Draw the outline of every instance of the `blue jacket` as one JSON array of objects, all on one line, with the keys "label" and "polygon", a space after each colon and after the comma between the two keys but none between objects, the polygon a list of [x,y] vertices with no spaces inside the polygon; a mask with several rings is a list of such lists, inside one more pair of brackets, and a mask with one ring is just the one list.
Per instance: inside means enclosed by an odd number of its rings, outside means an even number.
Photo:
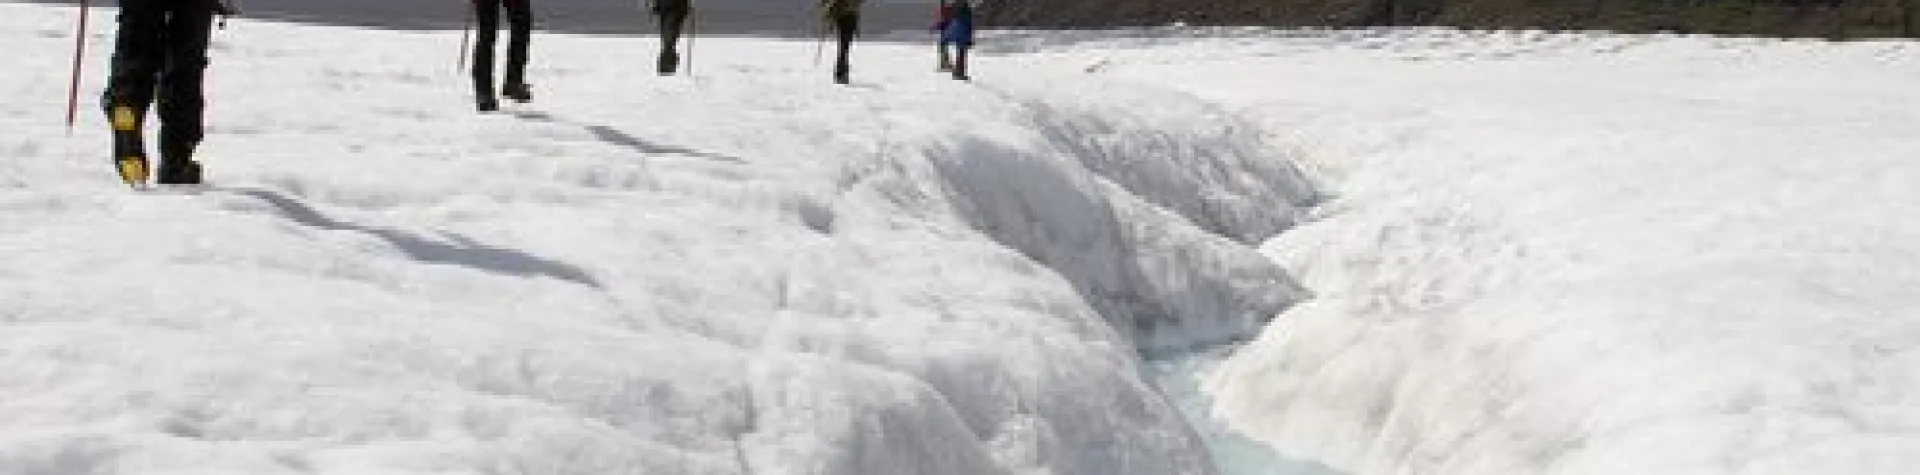
[{"label": "blue jacket", "polygon": [[969,47],[974,43],[975,35],[974,17],[970,3],[965,0],[955,3],[951,20],[947,22],[941,38],[942,42],[955,44],[965,47]]}]

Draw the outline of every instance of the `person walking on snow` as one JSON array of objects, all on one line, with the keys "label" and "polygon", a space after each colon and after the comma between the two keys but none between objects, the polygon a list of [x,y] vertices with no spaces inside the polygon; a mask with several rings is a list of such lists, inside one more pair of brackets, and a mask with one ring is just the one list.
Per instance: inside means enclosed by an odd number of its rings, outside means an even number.
[{"label": "person walking on snow", "polygon": [[972,0],[953,0],[951,18],[947,21],[942,34],[942,43],[952,45],[956,53],[951,67],[952,77],[957,80],[966,81],[971,79],[968,74],[969,52],[975,41],[975,30]]},{"label": "person walking on snow", "polygon": [[675,74],[680,63],[680,56],[677,49],[685,24],[691,13],[691,0],[652,0],[651,12],[659,19],[659,32],[662,43],[657,63],[658,73],[663,76]]},{"label": "person walking on snow", "polygon": [[952,61],[950,51],[950,43],[947,38],[946,31],[953,17],[954,8],[951,0],[940,0],[936,9],[936,22],[931,30],[937,37],[937,58],[938,62],[937,71],[948,72],[952,70]]},{"label": "person walking on snow", "polygon": [[850,83],[850,50],[853,42],[858,33],[859,13],[863,0],[820,0],[820,7],[826,23],[837,32],[838,40],[837,57],[834,70],[834,79],[836,83],[844,85]]},{"label": "person walking on snow", "polygon": [[209,63],[207,53],[215,15],[230,15],[234,11],[220,0],[121,0],[116,40],[107,87],[103,95],[103,105],[114,132],[114,161],[123,181],[133,186],[145,185],[150,173],[144,142],[143,126],[149,108],[157,103],[161,127],[158,184],[201,184],[202,168],[193,156],[204,135],[204,73]]},{"label": "person walking on snow", "polygon": [[510,30],[505,76],[499,93],[517,102],[526,103],[532,100],[531,88],[525,81],[525,71],[528,60],[532,24],[533,20],[529,0],[473,0],[478,38],[475,47],[472,75],[475,87],[477,109],[482,112],[498,111],[499,107],[493,84],[495,72],[494,59],[499,26],[500,13],[504,7]]}]

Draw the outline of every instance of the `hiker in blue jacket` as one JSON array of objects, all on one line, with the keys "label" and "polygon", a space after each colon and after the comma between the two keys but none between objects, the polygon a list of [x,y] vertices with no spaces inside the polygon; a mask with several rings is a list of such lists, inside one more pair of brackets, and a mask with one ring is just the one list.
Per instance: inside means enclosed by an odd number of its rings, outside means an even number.
[{"label": "hiker in blue jacket", "polygon": [[955,55],[951,70],[953,79],[964,81],[970,80],[968,73],[968,65],[969,51],[974,44],[975,36],[974,18],[972,0],[955,0],[952,4],[952,16],[946,23],[941,42],[945,44],[951,44],[955,51]]},{"label": "hiker in blue jacket", "polygon": [[950,72],[952,68],[951,49],[946,37],[946,30],[950,24],[954,13],[954,7],[951,0],[940,0],[936,8],[936,21],[930,31],[936,35],[937,41],[937,72]]}]

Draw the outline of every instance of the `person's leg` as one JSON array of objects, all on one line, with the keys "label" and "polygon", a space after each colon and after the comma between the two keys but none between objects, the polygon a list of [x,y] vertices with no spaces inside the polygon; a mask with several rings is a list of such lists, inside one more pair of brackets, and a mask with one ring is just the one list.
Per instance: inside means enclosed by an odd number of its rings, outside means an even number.
[{"label": "person's leg", "polygon": [[497,110],[498,107],[493,85],[494,69],[495,45],[497,41],[501,0],[473,0],[476,36],[472,74],[477,103],[481,111]]},{"label": "person's leg", "polygon": [[944,32],[942,32],[943,38],[939,40],[937,50],[937,71],[950,71],[952,68],[952,59],[950,47],[951,43],[944,38]]},{"label": "person's leg", "polygon": [[956,57],[952,71],[952,77],[957,80],[970,80],[968,69],[971,44],[965,40],[955,41]]},{"label": "person's leg", "polygon": [[143,184],[149,173],[142,129],[146,113],[153,101],[159,73],[165,65],[164,49],[166,13],[165,2],[160,0],[122,0],[119,16],[119,25],[107,88],[103,94],[102,106],[113,129],[113,160],[122,179],[130,184]]},{"label": "person's leg", "polygon": [[662,43],[657,63],[658,72],[663,75],[670,75],[676,73],[679,63],[678,44],[684,31],[684,26],[689,12],[685,10],[664,10],[659,13],[661,39]]},{"label": "person's leg", "polygon": [[854,40],[858,32],[859,15],[855,13],[846,13],[835,18],[835,25],[838,32],[838,54],[835,67],[834,75],[836,83],[847,84],[850,80],[850,51]]},{"label": "person's leg", "polygon": [[504,80],[506,95],[522,102],[532,99],[525,81],[525,72],[528,62],[533,18],[529,0],[505,0],[504,4],[508,17],[511,35],[508,48],[508,62]]},{"label": "person's leg", "polygon": [[[166,2],[158,0],[122,0],[118,19],[119,25],[107,88],[104,94],[102,107],[112,116],[116,107],[127,107],[132,112],[133,127],[144,121],[144,115],[153,101],[158,77],[165,65]],[[123,120],[115,120],[116,126],[125,125]],[[110,119],[125,119],[128,117],[110,117]]]},{"label": "person's leg", "polygon": [[166,26],[165,66],[159,82],[158,116],[161,121],[159,182],[165,184],[196,183],[200,181],[198,166],[191,157],[204,136],[204,74],[208,64],[207,54],[214,15],[212,10],[196,5],[173,7]]}]

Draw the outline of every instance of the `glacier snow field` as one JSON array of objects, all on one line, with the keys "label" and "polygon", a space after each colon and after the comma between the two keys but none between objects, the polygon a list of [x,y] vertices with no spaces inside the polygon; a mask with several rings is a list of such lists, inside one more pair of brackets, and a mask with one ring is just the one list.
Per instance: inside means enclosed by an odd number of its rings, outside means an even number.
[{"label": "glacier snow field", "polygon": [[1850,42],[1430,29],[1303,30],[1196,28],[986,34],[968,83],[936,74],[931,37],[883,34],[855,46],[853,85],[833,85],[811,39],[700,37],[691,74],[653,75],[654,37],[538,34],[529,75],[538,102],[476,115],[458,58],[461,31],[397,31],[239,19],[216,33],[208,79],[208,139],[200,151],[213,185],[197,190],[134,193],[113,180],[98,100],[112,44],[112,8],[94,9],[75,134],[63,125],[76,8],[0,2],[0,34],[14,65],[0,79],[0,315],[0,474],[1019,474],[1023,475],[1904,474],[1920,466],[1920,222],[1919,45],[1905,41]]}]

